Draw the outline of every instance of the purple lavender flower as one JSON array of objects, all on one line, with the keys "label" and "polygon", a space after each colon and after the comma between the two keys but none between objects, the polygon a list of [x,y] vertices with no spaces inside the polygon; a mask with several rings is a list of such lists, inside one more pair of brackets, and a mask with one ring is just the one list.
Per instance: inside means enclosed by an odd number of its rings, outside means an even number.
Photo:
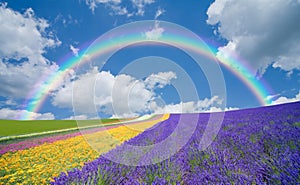
[{"label": "purple lavender flower", "polygon": [[[299,124],[300,120],[300,102],[289,104],[226,112],[222,127],[212,144],[205,151],[200,151],[199,147],[202,136],[207,124],[210,114],[199,114],[199,120],[194,130],[189,122],[193,122],[193,114],[177,114],[171,115],[169,119],[160,123],[154,127],[145,131],[141,134],[105,154],[94,161],[88,163],[81,169],[77,169],[70,171],[66,174],[62,173],[52,184],[144,184],[151,184],[155,185],[166,184],[299,184],[300,180],[300,128]],[[110,161],[107,156],[119,158],[123,160],[134,161],[135,163],[131,165],[126,165]],[[181,144],[186,134],[191,136],[183,147],[176,149],[174,155],[164,159],[170,152],[174,152],[176,145]],[[132,151],[128,145],[141,146],[154,146],[147,149]],[[184,127],[179,128],[178,121],[180,118],[186,120]],[[171,138],[169,142],[164,145],[158,145],[167,138]],[[148,165],[144,165],[146,160],[154,163]],[[139,155],[132,155],[135,151]]]}]

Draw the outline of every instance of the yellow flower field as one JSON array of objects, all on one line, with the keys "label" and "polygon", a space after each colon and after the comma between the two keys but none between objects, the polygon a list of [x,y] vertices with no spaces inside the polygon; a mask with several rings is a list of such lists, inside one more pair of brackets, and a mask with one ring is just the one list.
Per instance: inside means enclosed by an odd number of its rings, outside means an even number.
[{"label": "yellow flower field", "polygon": [[169,115],[163,115],[160,119],[126,126],[119,126],[119,127],[84,135],[57,141],[52,143],[45,143],[39,146],[15,152],[9,152],[2,155],[0,159],[1,172],[0,180],[0,184],[44,184],[48,184],[50,180],[57,176],[62,172],[65,172],[73,168],[79,168],[83,166],[85,162],[91,161],[97,158],[102,153],[109,151],[125,141],[130,139],[141,133],[146,129],[151,127],[158,122],[168,119]]}]

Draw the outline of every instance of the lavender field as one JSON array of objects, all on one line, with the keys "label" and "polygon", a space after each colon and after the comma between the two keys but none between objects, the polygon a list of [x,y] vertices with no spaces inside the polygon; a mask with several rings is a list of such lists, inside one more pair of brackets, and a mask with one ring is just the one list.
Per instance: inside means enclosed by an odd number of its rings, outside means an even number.
[{"label": "lavender field", "polygon": [[[210,114],[172,114],[168,120],[162,122],[102,156],[95,160],[86,164],[82,169],[75,169],[66,173],[61,173],[52,184],[149,184],[157,185],[170,184],[300,184],[300,102],[287,104],[267,107],[226,112],[222,126],[218,134],[211,145],[205,150],[199,150],[199,144]],[[151,150],[140,151],[141,155],[137,156],[139,161],[130,165],[122,164],[109,160],[109,156],[115,158],[119,156],[119,158],[132,160],[132,156],[127,154],[133,153],[128,146],[144,146],[159,143],[169,136],[174,136],[169,146],[165,145],[153,145]],[[191,137],[186,144],[171,157],[154,164],[142,165],[148,160],[162,156],[166,153],[173,152],[172,148],[182,141],[185,133],[194,129],[189,129],[189,126],[195,117],[195,115],[199,115],[199,120],[193,133]],[[186,121],[185,125],[185,129],[180,129],[180,133],[176,131],[177,124],[179,119]]]}]

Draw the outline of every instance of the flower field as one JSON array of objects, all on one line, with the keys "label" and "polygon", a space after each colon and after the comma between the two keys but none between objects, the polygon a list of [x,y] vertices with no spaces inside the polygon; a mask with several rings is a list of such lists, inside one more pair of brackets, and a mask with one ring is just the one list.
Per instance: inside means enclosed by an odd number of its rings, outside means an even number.
[{"label": "flower field", "polygon": [[135,185],[144,184],[162,185],[167,184],[300,184],[300,102],[288,104],[250,109],[226,112],[220,130],[217,135],[212,135],[213,142],[202,151],[202,139],[210,116],[219,113],[181,114],[165,115],[157,118],[121,126],[115,126],[97,130],[93,129],[85,131],[83,137],[81,133],[71,133],[63,135],[52,136],[14,143],[7,145],[9,149],[0,148],[1,154],[0,163],[1,167],[0,176],[0,184],[51,184],[55,185],[70,184],[131,184]]},{"label": "flower field", "polygon": [[[154,119],[126,125],[110,127],[105,130],[104,128],[84,131],[84,136],[82,136],[80,132],[30,140],[17,143],[9,144],[8,149],[2,148],[0,162],[1,167],[0,176],[0,184],[49,184],[51,180],[54,177],[58,176],[60,172],[82,167],[87,162],[96,159],[100,154],[108,151],[127,140],[136,136],[146,129],[152,126],[158,122],[167,119],[169,115],[165,115],[163,116],[158,116]],[[98,148],[93,148],[86,140],[93,141],[93,144]]]},{"label": "flower field", "polygon": [[[169,119],[158,124],[110,151],[94,160],[87,163],[81,168],[75,168],[68,171],[67,173],[63,172],[50,183],[54,185],[63,184],[150,184],[158,185],[169,184],[300,184],[300,102],[282,105],[235,111],[226,112],[225,117],[218,135],[214,137],[214,141],[206,150],[198,150],[202,147],[200,141],[207,124],[210,114],[199,114],[199,120],[194,130],[191,126],[196,114],[177,114],[171,115]],[[122,159],[122,161],[135,161],[131,166],[108,160],[108,156],[114,159]],[[153,147],[147,150],[133,151],[131,145],[140,146],[152,145]],[[173,149],[184,140],[184,136],[191,136],[183,147],[177,151]],[[186,124],[183,128],[177,129],[179,119],[184,120]],[[165,145],[154,145],[165,140],[167,138],[171,138],[169,142]],[[157,159],[157,163],[142,165],[153,159]],[[171,152],[176,152],[169,158],[161,160]],[[132,156],[134,152],[140,153],[140,155]]]}]

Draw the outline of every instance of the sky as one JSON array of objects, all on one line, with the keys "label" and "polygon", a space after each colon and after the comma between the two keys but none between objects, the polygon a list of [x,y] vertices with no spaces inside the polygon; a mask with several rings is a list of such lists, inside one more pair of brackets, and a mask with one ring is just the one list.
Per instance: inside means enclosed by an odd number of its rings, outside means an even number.
[{"label": "sky", "polygon": [[253,1],[227,0],[188,1],[172,0],[75,0],[71,1],[51,0],[38,0],[16,1],[2,1],[0,8],[0,119],[89,119],[119,117],[133,117],[148,114],[206,112],[224,111],[257,107],[291,102],[300,100],[300,26],[297,22],[300,18],[300,0],[273,0]]}]

